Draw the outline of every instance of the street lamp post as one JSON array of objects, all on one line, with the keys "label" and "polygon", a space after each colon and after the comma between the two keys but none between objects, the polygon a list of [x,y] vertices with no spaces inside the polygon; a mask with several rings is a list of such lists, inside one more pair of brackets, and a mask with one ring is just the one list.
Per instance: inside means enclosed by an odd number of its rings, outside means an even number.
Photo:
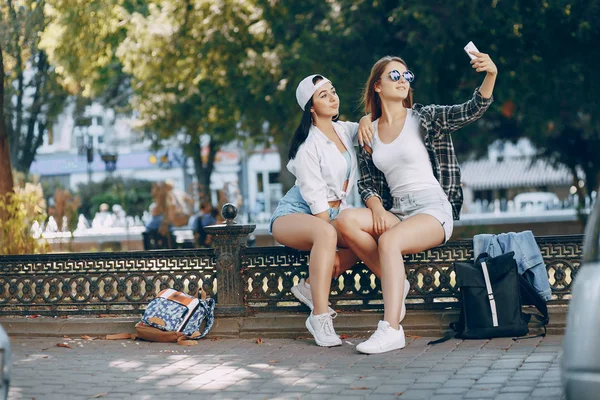
[{"label": "street lamp post", "polygon": [[88,135],[87,138],[86,152],[87,160],[87,168],[88,180],[88,184],[92,182],[92,164],[94,160],[93,143],[93,141],[92,136]]}]

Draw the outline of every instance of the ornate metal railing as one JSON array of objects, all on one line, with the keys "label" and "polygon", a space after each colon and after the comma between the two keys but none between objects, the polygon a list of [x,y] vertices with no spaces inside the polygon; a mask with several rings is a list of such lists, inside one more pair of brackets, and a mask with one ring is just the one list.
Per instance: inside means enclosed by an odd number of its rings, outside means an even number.
[{"label": "ornate metal railing", "polygon": [[[289,290],[302,277],[306,277],[308,268],[308,254],[281,247],[245,249],[242,260],[244,285],[247,302],[251,308],[272,311],[285,309],[294,310],[301,309]],[[418,254],[405,257],[405,265],[411,288],[407,302],[410,309],[430,309],[452,307],[457,307],[458,297],[458,289],[455,285],[455,276],[453,265],[454,261],[473,261],[472,241],[460,240]],[[571,283],[580,265],[582,254],[582,234],[572,236],[549,236],[536,238],[546,265],[553,294],[552,304],[562,304],[567,302],[570,296]],[[380,283],[363,264],[358,264],[333,281],[330,300],[335,309],[382,309],[382,301]]]},{"label": "ornate metal railing", "polygon": [[[150,300],[162,289],[170,287],[195,294],[200,286],[211,296],[216,297],[218,314],[241,315],[255,311],[306,310],[292,296],[289,289],[308,273],[308,254],[283,247],[245,247],[245,238],[253,230],[253,226],[230,224],[206,228],[214,238],[213,249],[174,250],[106,253],[49,254],[45,255],[0,256],[0,315],[28,315],[140,314]],[[453,262],[473,260],[472,241],[454,242],[405,258],[410,288],[408,308],[432,309],[458,306]],[[545,261],[553,293],[553,303],[560,304],[568,301],[571,285],[581,261],[583,235],[536,237]],[[380,283],[363,264],[358,264],[333,281],[331,301],[336,310],[382,309]]]},{"label": "ornate metal railing", "polygon": [[85,253],[8,256],[0,256],[0,315],[24,315],[29,314],[52,315],[101,314],[138,314],[145,306],[160,290],[171,287],[195,294],[200,286],[210,295],[214,294],[216,288],[215,263],[214,250],[178,250],[110,253]]}]

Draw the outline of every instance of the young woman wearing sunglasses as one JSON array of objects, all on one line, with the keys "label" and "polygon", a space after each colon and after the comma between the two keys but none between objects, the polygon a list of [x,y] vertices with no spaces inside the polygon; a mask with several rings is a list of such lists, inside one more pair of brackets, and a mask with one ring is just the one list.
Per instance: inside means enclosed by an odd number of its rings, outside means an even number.
[{"label": "young woman wearing sunglasses", "polygon": [[385,352],[405,347],[405,339],[399,316],[408,290],[402,255],[418,253],[444,243],[451,237],[454,219],[458,219],[463,199],[460,183],[460,170],[455,155],[450,133],[482,116],[492,101],[492,93],[497,73],[496,66],[487,54],[471,52],[475,57],[471,62],[473,68],[486,74],[482,84],[467,103],[451,106],[413,104],[411,83],[414,78],[405,61],[398,57],[385,57],[376,62],[364,89],[364,102],[366,111],[371,113],[375,139],[359,151],[358,161],[360,169],[358,189],[368,209],[351,209],[338,218],[338,230],[351,250],[372,269],[380,269],[384,306],[384,320],[379,322],[377,329],[369,339],[356,347],[358,351],[369,354]]},{"label": "young woman wearing sunglasses", "polygon": [[327,304],[331,287],[331,278],[349,268],[357,262],[357,257],[347,248],[336,252],[337,247],[347,247],[336,231],[336,219],[339,213],[347,208],[346,199],[356,181],[357,162],[354,144],[360,135],[360,142],[372,136],[370,118],[363,117],[360,130],[357,123],[336,121],[339,114],[339,98],[331,82],[321,75],[311,75],[302,80],[296,89],[296,98],[303,111],[302,120],[291,141],[287,168],[296,178],[296,184],[280,201],[271,219],[270,230],[277,242],[292,248],[310,252],[309,273],[311,281],[310,285],[302,280],[290,290],[302,302],[309,306],[311,313],[305,324],[319,346],[337,346],[343,344],[333,328],[332,320],[336,314]]}]

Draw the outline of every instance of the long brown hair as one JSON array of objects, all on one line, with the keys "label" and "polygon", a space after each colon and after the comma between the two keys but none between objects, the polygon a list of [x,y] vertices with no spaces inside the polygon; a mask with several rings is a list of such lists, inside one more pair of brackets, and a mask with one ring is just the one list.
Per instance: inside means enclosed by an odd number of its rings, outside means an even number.
[{"label": "long brown hair", "polygon": [[[384,56],[375,63],[371,70],[370,75],[363,92],[363,100],[362,100],[364,107],[366,113],[371,113],[372,122],[381,117],[382,113],[381,102],[379,95],[375,90],[375,85],[380,79],[386,67],[390,62],[395,61],[399,62],[405,66],[408,69],[407,63],[402,58],[395,56]],[[411,86],[407,98],[403,100],[403,106],[407,108],[411,108],[413,104],[413,90]]]}]

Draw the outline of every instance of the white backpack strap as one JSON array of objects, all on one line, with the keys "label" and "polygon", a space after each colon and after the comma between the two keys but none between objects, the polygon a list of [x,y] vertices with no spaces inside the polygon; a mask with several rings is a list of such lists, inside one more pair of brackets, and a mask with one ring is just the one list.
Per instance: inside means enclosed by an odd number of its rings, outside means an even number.
[{"label": "white backpack strap", "polygon": [[481,264],[484,277],[490,305],[493,323],[493,326],[496,327],[499,325],[497,315],[496,305],[488,272],[487,266],[485,261],[481,261]]}]

